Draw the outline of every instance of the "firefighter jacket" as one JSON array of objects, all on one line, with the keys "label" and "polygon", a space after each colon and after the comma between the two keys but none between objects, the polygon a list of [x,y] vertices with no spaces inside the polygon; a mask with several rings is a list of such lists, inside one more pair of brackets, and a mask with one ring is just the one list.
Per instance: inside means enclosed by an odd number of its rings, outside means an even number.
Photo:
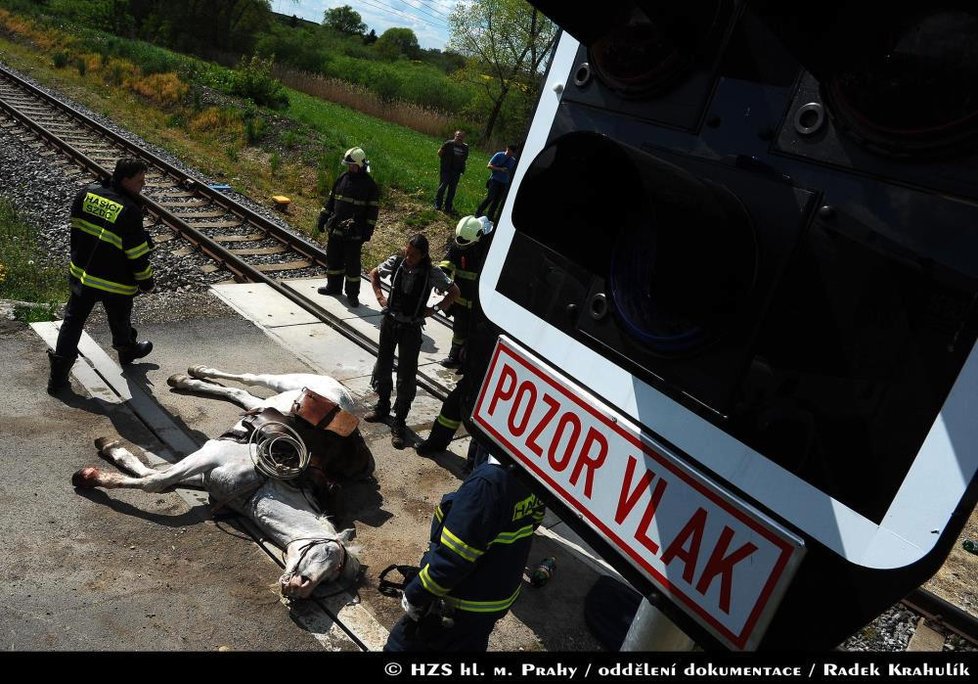
[{"label": "firefighter jacket", "polygon": [[428,550],[422,558],[420,571],[404,589],[405,596],[412,605],[424,607],[439,599],[443,600],[447,609],[503,616],[519,596],[534,531],[543,520],[544,507],[541,501],[524,486],[510,467],[489,461],[477,466],[458,490],[445,496],[435,511]]},{"label": "firefighter jacket", "polygon": [[460,294],[453,304],[453,311],[456,307],[471,310],[477,298],[479,275],[482,269],[486,252],[486,245],[481,241],[461,247],[453,241],[450,246],[444,259],[437,264],[459,287]]},{"label": "firefighter jacket", "polygon": [[77,194],[72,204],[70,245],[71,259],[69,268],[71,278],[85,286],[113,294],[133,296],[140,290],[149,291],[154,287],[153,272],[149,259],[152,243],[144,230],[142,208],[124,191],[106,181],[88,186]]},{"label": "firefighter jacket", "polygon": [[330,216],[330,237],[338,237],[349,240],[370,241],[375,228],[379,212],[379,189],[373,178],[366,171],[362,170],[357,173],[343,172],[335,183],[325,208]]}]

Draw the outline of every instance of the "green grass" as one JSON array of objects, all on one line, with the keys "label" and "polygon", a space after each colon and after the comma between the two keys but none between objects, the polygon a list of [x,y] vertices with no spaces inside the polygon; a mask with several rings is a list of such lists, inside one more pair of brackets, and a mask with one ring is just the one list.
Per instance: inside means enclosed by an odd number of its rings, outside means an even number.
[{"label": "green grass", "polygon": [[16,319],[30,322],[53,319],[55,308],[67,299],[68,292],[65,269],[47,266],[43,261],[32,229],[23,222],[9,202],[0,200],[0,298],[38,303],[30,306],[20,306],[15,309]]},{"label": "green grass", "polygon": [[[291,104],[284,114],[320,133],[324,145],[323,154],[334,157],[337,163],[347,148],[358,146],[364,149],[371,164],[371,171],[381,188],[395,188],[432,204],[439,181],[439,161],[437,150],[444,141],[424,134],[371,117],[339,105],[317,99],[300,92],[287,89]],[[470,153],[467,170],[460,181],[456,195],[455,206],[462,214],[473,212],[485,194],[485,182],[489,172],[485,166],[490,156],[473,147]]]}]

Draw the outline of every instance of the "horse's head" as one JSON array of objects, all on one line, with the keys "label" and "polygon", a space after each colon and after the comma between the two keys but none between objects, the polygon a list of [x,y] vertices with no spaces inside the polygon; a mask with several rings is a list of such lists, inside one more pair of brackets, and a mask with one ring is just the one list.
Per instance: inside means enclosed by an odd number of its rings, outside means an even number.
[{"label": "horse's head", "polygon": [[360,562],[352,549],[348,546],[355,534],[354,529],[348,529],[329,537],[296,539],[288,545],[285,572],[280,578],[281,595],[288,598],[301,599],[309,598],[320,584],[341,580],[352,585],[360,578]]}]

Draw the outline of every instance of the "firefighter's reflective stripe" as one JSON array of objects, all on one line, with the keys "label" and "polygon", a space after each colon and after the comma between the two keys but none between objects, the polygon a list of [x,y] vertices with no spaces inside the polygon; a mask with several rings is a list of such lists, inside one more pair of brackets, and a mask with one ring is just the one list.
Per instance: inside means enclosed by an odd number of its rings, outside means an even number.
[{"label": "firefighter's reflective stripe", "polygon": [[471,309],[473,305],[472,299],[465,298],[460,296],[454,301],[453,305],[459,305],[465,308]]},{"label": "firefighter's reflective stripe", "polygon": [[71,275],[78,279],[83,285],[115,294],[130,295],[136,294],[138,290],[136,286],[117,283],[99,278],[98,278],[87,273],[71,261],[69,268]]},{"label": "firefighter's reflective stripe", "polygon": [[105,228],[79,218],[71,218],[71,226],[82,231],[121,250],[123,247],[121,237]]},{"label": "firefighter's reflective stripe", "polygon": [[496,601],[480,601],[460,599],[448,596],[444,596],[444,600],[447,605],[456,609],[469,612],[490,613],[507,610],[511,607],[518,597],[522,587],[518,586],[515,592],[508,598]]},{"label": "firefighter's reflective stripe", "polygon": [[485,551],[472,547],[467,544],[446,528],[443,528],[439,542],[467,561],[473,562],[486,552]]},{"label": "firefighter's reflective stripe", "polygon": [[342,269],[332,269],[326,270],[326,274],[336,276],[345,274],[345,269],[340,268]]},{"label": "firefighter's reflective stripe", "polygon": [[460,278],[466,280],[477,280],[479,276],[478,272],[464,270],[460,269],[456,269],[455,273],[455,277]]},{"label": "firefighter's reflective stripe", "polygon": [[535,525],[531,524],[512,532],[506,532],[502,533],[492,540],[490,541],[489,545],[498,544],[511,544],[519,540],[532,535],[534,531]]},{"label": "firefighter's reflective stripe", "polygon": [[146,242],[144,242],[134,247],[124,251],[127,259],[136,259],[151,252],[149,246]]},{"label": "firefighter's reflective stripe", "polygon": [[355,206],[375,206],[379,207],[379,202],[371,200],[367,201],[363,200],[359,200],[342,195],[338,194],[334,197],[338,201],[349,203]]},{"label": "firefighter's reflective stripe", "polygon": [[431,578],[429,572],[430,564],[426,564],[419,573],[418,577],[425,589],[434,595],[440,597],[444,597],[450,591],[440,585]]},{"label": "firefighter's reflective stripe", "polygon": [[133,273],[135,279],[139,281],[148,279],[153,277],[153,270],[151,266],[147,266],[147,268],[141,271]]},{"label": "firefighter's reflective stripe", "polygon": [[461,420],[452,420],[448,418],[441,414],[440,413],[436,420],[437,423],[453,431],[457,430],[461,424]]}]

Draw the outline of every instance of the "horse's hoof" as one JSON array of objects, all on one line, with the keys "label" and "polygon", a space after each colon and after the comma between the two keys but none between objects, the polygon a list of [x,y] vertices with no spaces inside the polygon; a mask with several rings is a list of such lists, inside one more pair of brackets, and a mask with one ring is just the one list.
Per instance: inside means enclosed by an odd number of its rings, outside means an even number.
[{"label": "horse's hoof", "polygon": [[121,440],[115,437],[101,437],[96,439],[94,443],[97,450],[101,453],[110,448],[119,444]]},{"label": "horse's hoof", "polygon": [[187,372],[191,376],[195,378],[202,379],[206,379],[206,376],[203,371],[207,368],[201,364],[189,367]]},{"label": "horse's hoof", "polygon": [[99,473],[98,469],[93,467],[87,467],[75,472],[72,476],[71,481],[73,486],[77,488],[95,488],[97,477]]},{"label": "horse's hoof", "polygon": [[190,378],[185,374],[179,373],[173,375],[168,378],[167,383],[170,387],[177,388],[182,388],[185,384]]}]

